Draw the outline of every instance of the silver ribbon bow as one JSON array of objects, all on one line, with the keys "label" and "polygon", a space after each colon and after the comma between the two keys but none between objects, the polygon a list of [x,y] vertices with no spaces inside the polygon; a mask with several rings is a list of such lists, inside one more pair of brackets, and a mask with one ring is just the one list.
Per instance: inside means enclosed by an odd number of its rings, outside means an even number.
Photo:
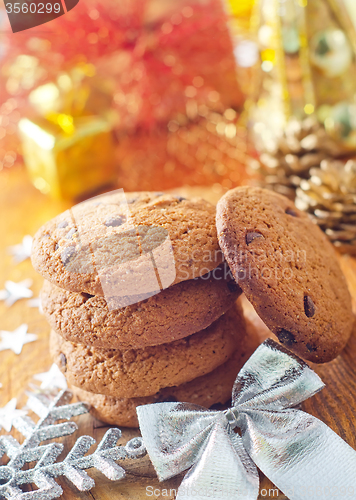
[{"label": "silver ribbon bow", "polygon": [[138,407],[137,411],[141,432],[149,455],[161,482],[189,469],[178,490],[176,500],[256,500],[259,493],[259,479],[257,467],[291,500],[307,500],[356,499],[356,452],[324,423],[295,407],[322,389],[324,385],[320,378],[301,360],[270,339],[260,346],[246,363],[238,375],[233,388],[232,401],[233,407],[225,411],[210,411],[197,405],[185,403],[160,403]]}]

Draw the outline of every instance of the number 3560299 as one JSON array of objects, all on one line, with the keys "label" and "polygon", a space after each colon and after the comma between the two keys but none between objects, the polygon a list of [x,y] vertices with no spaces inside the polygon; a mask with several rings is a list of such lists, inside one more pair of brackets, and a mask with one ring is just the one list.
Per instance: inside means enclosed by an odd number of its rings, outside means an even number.
[{"label": "number 3560299", "polygon": [[12,4],[10,3],[5,4],[7,13],[22,13],[26,14],[27,13],[38,14],[45,13],[49,14],[53,12],[55,13],[59,13],[61,9],[61,3],[55,3],[54,4],[48,3],[21,3],[23,4],[17,3]]}]

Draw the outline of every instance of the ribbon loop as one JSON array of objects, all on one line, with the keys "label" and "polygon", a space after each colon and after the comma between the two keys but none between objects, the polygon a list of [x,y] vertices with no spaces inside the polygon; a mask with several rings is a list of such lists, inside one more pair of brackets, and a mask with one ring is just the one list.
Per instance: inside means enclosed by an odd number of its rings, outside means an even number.
[{"label": "ribbon loop", "polygon": [[296,406],[324,388],[324,384],[316,373],[312,371],[306,363],[269,338],[260,345],[245,364],[238,375],[234,385],[232,399],[233,405],[241,410],[251,408],[257,409],[280,410]]},{"label": "ribbon loop", "polygon": [[145,445],[160,481],[166,480],[191,467],[197,460],[204,449],[214,425],[221,412],[212,412],[197,405],[182,403],[161,403],[137,407],[137,412],[141,431]]}]

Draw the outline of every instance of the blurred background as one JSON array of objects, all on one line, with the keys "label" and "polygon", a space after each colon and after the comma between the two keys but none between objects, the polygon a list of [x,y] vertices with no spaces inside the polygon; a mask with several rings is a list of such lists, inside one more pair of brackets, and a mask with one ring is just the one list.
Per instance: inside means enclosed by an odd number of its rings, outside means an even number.
[{"label": "blurred background", "polygon": [[120,0],[82,0],[71,11],[45,24],[20,32],[12,33],[4,5],[0,2],[0,185],[9,170],[26,171],[26,178],[49,200],[64,200],[71,204],[104,191],[114,189],[159,191],[180,188],[194,194],[204,193],[215,202],[227,189],[246,183],[262,185],[282,193],[295,200],[298,207],[307,211],[340,249],[352,253],[356,240],[356,169],[354,161],[356,146],[356,3],[352,0]]}]

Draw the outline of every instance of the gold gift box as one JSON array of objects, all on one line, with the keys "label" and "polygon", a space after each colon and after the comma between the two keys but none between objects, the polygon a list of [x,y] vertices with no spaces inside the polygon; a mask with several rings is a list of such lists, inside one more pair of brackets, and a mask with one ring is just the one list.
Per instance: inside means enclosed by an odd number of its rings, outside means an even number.
[{"label": "gold gift box", "polygon": [[23,118],[19,123],[19,128],[22,141],[22,148],[24,160],[32,181],[36,188],[56,199],[63,199],[76,200],[93,193],[101,187],[111,184],[115,178],[114,147],[110,123],[105,119],[94,116],[77,118],[64,114],[54,114],[48,118],[29,119]]}]

